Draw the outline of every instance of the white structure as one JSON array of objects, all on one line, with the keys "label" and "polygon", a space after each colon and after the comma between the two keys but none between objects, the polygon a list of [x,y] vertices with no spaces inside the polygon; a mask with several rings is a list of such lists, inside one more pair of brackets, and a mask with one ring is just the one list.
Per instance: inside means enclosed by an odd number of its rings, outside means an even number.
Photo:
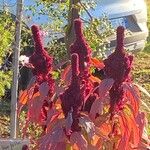
[{"label": "white structure", "polygon": [[14,140],[10,139],[7,139],[3,140],[5,139],[0,139],[0,150],[22,150],[22,147],[26,145],[29,145],[29,140],[24,140],[14,139],[16,140],[12,139]]}]

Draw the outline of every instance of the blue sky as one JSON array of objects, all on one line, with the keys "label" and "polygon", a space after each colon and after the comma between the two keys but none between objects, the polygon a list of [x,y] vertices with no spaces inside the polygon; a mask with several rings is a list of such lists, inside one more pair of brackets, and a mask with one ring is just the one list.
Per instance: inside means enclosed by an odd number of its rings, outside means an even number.
[{"label": "blue sky", "polygon": [[[25,10],[23,14],[24,18],[24,21],[30,26],[35,23],[36,24],[40,24],[44,22],[45,23],[46,23],[48,19],[47,18],[46,16],[40,16],[42,18],[38,19],[39,16],[34,16],[33,16],[31,12],[27,11],[29,12],[25,12]],[[15,14],[16,14],[16,1],[18,0],[0,0],[0,9],[2,9],[2,5],[4,1],[8,6],[12,6],[7,8],[10,8],[12,13]],[[30,5],[34,5],[35,4],[35,0],[24,0],[24,6],[26,7]],[[91,12],[95,15],[93,16],[97,16],[97,13],[95,11]],[[29,15],[32,19],[29,21],[28,17]]]},{"label": "blue sky", "polygon": [[[12,7],[8,7],[14,9],[11,11],[14,11],[17,1],[18,0],[0,0],[0,7],[2,7],[2,4],[5,3],[9,6],[10,6]],[[31,5],[35,4],[34,0],[24,0],[24,4],[25,6],[30,5]]]},{"label": "blue sky", "polygon": [[[45,23],[47,22],[47,18],[46,16],[42,16],[39,20],[38,17],[39,16],[33,16],[30,10],[30,13],[29,11],[25,11],[25,10],[24,8],[23,17],[23,21],[30,27],[34,24],[38,24]],[[11,13],[16,14],[16,0],[4,0],[0,0],[0,10],[3,9],[3,2],[5,1],[5,3],[6,3],[8,7],[7,7],[10,11]],[[30,5],[34,5],[35,4],[35,0],[24,0],[24,6],[26,7]],[[48,39],[48,38],[44,38],[44,43],[46,46]],[[28,18],[29,15],[32,19],[31,20],[29,19]]]},{"label": "blue sky", "polygon": [[[29,12],[24,11],[23,15],[24,17],[24,21],[30,26],[32,24],[37,23],[39,24],[43,22],[46,22],[47,19],[46,16],[43,16],[42,19],[38,19],[38,17],[36,16],[33,17],[32,13],[28,11]],[[3,9],[3,6],[2,8],[4,1],[7,6],[7,8],[12,12],[10,13],[16,14],[16,0],[0,0],[0,9]],[[35,4],[35,0],[24,0],[24,6],[26,7],[30,5],[34,5]],[[29,21],[28,16],[32,17],[32,21]]]}]

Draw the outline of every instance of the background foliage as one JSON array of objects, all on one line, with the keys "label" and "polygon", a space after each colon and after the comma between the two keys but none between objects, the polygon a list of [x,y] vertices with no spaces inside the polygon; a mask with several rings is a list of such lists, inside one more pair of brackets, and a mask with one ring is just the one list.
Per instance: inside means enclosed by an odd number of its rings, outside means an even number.
[{"label": "background foliage", "polygon": [[12,73],[11,72],[8,68],[10,61],[9,63],[8,57],[11,54],[12,50],[12,44],[14,32],[14,27],[12,19],[10,15],[7,11],[3,11],[5,12],[0,12],[0,44],[1,42],[0,49],[0,97],[5,95],[5,89],[8,88],[8,90],[11,86],[11,77]]},{"label": "background foliage", "polygon": [[[85,36],[91,47],[95,52],[95,56],[100,57],[105,57],[106,47],[107,40],[105,39],[110,35],[111,35],[113,31],[110,23],[106,16],[102,18],[96,18],[90,14],[90,11],[93,10],[97,3],[93,0],[91,1],[87,0],[87,1],[83,0],[82,2],[78,0],[79,4],[70,6],[71,0],[61,1],[51,1],[39,0],[41,1],[36,0],[36,4],[31,6],[28,6],[26,9],[27,12],[32,12],[33,15],[38,16],[39,22],[42,15],[46,16],[47,20],[46,22],[41,24],[42,31],[43,29],[48,35],[46,39],[48,43],[47,47],[50,53],[54,56],[56,64],[57,63],[63,61],[61,60],[66,60],[68,56],[66,52],[67,47],[63,45],[64,41],[67,46],[67,43],[65,39],[67,32],[70,32],[71,25],[69,24],[70,20],[70,7],[71,7],[75,8],[79,10],[79,14],[82,19],[84,23],[85,28],[84,32]],[[104,32],[100,34],[99,32],[98,34],[98,28],[100,28],[104,29]],[[83,17],[83,13],[85,17]],[[55,49],[55,51],[52,50]]]},{"label": "background foliage", "polygon": [[[48,10],[49,11],[47,14],[49,18],[49,24],[45,26],[43,23],[42,27],[44,31],[48,31],[50,28],[53,29],[49,34],[53,39],[57,39],[57,33],[61,34],[62,38],[65,34],[66,28],[65,23],[67,22],[64,22],[62,17],[64,17],[66,21],[67,19],[67,13],[66,13],[68,9],[68,1],[62,3],[61,4],[59,0],[57,1],[51,1],[50,0],[51,4],[44,2],[44,6],[40,11],[35,10],[36,7],[32,6],[28,8],[28,11],[32,11],[34,16],[38,11],[42,16],[44,12],[45,13],[44,9]],[[150,92],[150,69],[149,65],[150,55],[150,35],[148,38],[148,42],[144,51],[139,53],[135,55],[136,57],[134,61],[135,61],[135,67],[133,73],[134,77],[136,78],[136,82],[140,83],[142,85]],[[6,52],[10,52],[10,47],[12,43],[13,35],[13,31],[10,32],[7,27],[6,22],[9,24],[10,18],[4,15],[4,18],[0,17],[0,40],[1,44],[0,49],[0,63],[1,67],[4,62],[6,54]],[[2,102],[0,100],[0,137],[5,137],[9,136],[9,117],[10,107],[8,101]],[[54,40],[53,42],[49,42],[49,46],[48,47],[50,52],[52,52],[53,51],[55,59],[62,58],[64,58],[62,60],[67,57],[67,53],[65,53],[66,47],[61,45],[62,43],[58,45]],[[4,89],[5,85],[9,87],[10,87],[11,77],[11,73],[8,71],[4,71],[0,70],[0,90],[0,96],[4,94]],[[100,24],[100,22],[97,22],[97,19],[93,19],[93,23],[94,25],[87,23],[88,26],[85,30],[85,34],[88,38],[89,42],[90,38],[92,38],[96,36],[96,40],[99,37],[96,35],[93,36],[89,31],[92,30],[95,30],[95,24]],[[93,49],[97,49],[101,47],[104,44],[99,44],[99,41],[94,40],[94,41],[98,42],[94,44],[91,42],[91,46]],[[149,105],[150,101],[143,94],[144,101]],[[41,2],[43,6],[43,2],[42,1],[38,3],[37,2],[37,6],[41,7]],[[149,18],[148,23],[149,29],[150,31],[150,15],[149,13]],[[65,14],[60,13],[61,11],[59,10],[64,10]],[[150,0],[147,0],[148,4],[148,6],[150,6]],[[53,2],[58,2],[58,4],[54,6]],[[28,46],[29,43],[24,43],[24,46]],[[2,34],[6,34],[5,38],[3,38]],[[89,5],[85,4],[88,9]],[[150,7],[148,7],[149,11],[148,12],[150,13],[150,8]],[[105,43],[107,41],[102,41],[102,43]],[[90,5],[93,7],[95,4]],[[109,28],[109,24],[108,22],[108,26]],[[56,48],[54,52],[53,50]],[[51,22],[54,21],[54,23]],[[58,26],[55,25],[58,24]],[[50,13],[53,12],[55,13]],[[55,18],[57,19],[52,19]],[[107,33],[106,36],[108,35]],[[6,79],[5,81],[3,80]]]}]

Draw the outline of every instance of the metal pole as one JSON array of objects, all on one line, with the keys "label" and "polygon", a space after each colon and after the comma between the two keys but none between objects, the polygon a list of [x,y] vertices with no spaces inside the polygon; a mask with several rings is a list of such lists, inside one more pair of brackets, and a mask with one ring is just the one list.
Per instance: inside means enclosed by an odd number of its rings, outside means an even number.
[{"label": "metal pole", "polygon": [[21,26],[22,18],[23,4],[23,0],[17,0],[16,17],[16,21],[15,38],[14,54],[13,61],[13,79],[11,95],[11,108],[10,125],[10,131],[11,129],[10,134],[11,138],[16,138],[17,136],[17,106],[18,90],[18,84],[19,68],[19,63],[20,49],[21,33]]}]

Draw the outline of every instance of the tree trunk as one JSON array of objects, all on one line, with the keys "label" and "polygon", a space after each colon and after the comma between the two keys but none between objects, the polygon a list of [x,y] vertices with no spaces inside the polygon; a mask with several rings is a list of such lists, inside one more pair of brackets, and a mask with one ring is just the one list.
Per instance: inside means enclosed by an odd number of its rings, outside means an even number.
[{"label": "tree trunk", "polygon": [[68,53],[69,57],[70,55],[69,48],[71,44],[72,44],[75,39],[74,26],[74,19],[79,18],[79,9],[73,7],[73,5],[77,5],[80,1],[81,0],[70,0],[70,3],[68,17],[68,22],[66,34],[65,40],[66,46]]},{"label": "tree trunk", "polygon": [[17,137],[16,133],[17,135],[17,107],[18,91],[18,85],[19,69],[19,63],[20,49],[21,33],[21,28],[22,14],[23,4],[23,0],[17,0],[17,4],[16,17],[16,21],[15,38],[15,45],[14,49],[13,66],[13,79],[11,95],[11,117],[10,126],[11,132],[10,134],[11,138],[15,138]]}]

